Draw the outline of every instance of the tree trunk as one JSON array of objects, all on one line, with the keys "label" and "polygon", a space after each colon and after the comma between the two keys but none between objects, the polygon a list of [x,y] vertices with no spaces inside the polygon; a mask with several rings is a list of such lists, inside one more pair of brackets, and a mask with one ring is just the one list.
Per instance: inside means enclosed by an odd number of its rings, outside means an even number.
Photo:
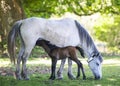
[{"label": "tree trunk", "polygon": [[6,53],[7,43],[7,37],[8,33],[10,30],[10,29],[14,22],[20,19],[23,19],[24,17],[24,13],[22,7],[21,0],[0,0],[0,54],[2,54]]}]

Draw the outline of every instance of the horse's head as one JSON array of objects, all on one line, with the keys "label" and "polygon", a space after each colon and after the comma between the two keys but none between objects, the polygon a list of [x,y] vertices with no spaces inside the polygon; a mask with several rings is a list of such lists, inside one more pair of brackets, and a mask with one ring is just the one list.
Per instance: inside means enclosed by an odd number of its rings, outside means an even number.
[{"label": "horse's head", "polygon": [[95,79],[101,79],[102,77],[102,65],[101,65],[103,60],[101,55],[99,53],[95,53],[92,55],[91,56],[88,60],[88,64],[90,68],[91,69],[93,74],[95,77]]}]

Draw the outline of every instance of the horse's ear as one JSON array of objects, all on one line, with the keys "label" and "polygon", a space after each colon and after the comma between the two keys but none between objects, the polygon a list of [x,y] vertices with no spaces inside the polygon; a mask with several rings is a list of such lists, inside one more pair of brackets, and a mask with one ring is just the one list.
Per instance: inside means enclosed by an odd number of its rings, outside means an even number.
[{"label": "horse's ear", "polygon": [[94,57],[99,55],[99,53],[95,52],[91,54],[91,57]]},{"label": "horse's ear", "polygon": [[101,55],[99,57],[100,62],[102,63],[103,61],[103,59]]},{"label": "horse's ear", "polygon": [[94,57],[94,53],[93,54],[92,52],[91,57]]},{"label": "horse's ear", "polygon": [[94,53],[91,54],[91,57],[97,56],[96,55],[95,51]]}]

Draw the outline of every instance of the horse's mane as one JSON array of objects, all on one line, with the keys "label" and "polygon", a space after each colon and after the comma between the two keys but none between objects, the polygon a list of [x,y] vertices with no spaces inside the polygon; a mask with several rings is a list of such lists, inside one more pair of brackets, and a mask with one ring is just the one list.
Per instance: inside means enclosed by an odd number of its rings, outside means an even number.
[{"label": "horse's mane", "polygon": [[97,52],[99,51],[97,50],[93,41],[88,32],[75,20],[75,23],[78,29],[80,39],[81,43],[81,44],[86,45],[87,48],[91,48],[95,50],[92,51]]}]

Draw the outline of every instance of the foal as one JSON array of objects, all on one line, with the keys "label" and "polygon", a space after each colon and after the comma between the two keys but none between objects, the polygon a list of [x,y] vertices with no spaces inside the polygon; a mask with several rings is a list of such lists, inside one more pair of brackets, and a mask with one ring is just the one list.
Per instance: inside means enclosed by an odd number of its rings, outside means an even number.
[{"label": "foal", "polygon": [[[51,75],[49,79],[50,79],[54,80],[55,78],[55,73],[57,60],[62,59],[68,58],[67,57],[76,62],[76,63],[78,67],[77,79],[80,75],[80,68],[81,68],[83,76],[83,79],[87,79],[86,78],[83,67],[82,63],[78,60],[76,53],[76,49],[80,49],[78,47],[76,48],[71,46],[63,48],[60,48],[56,46],[51,44],[47,41],[43,40],[38,40],[36,44],[37,45],[43,47],[48,54],[51,58],[52,60],[51,71],[52,71]],[[84,58],[84,54],[82,53],[81,54]]]}]

